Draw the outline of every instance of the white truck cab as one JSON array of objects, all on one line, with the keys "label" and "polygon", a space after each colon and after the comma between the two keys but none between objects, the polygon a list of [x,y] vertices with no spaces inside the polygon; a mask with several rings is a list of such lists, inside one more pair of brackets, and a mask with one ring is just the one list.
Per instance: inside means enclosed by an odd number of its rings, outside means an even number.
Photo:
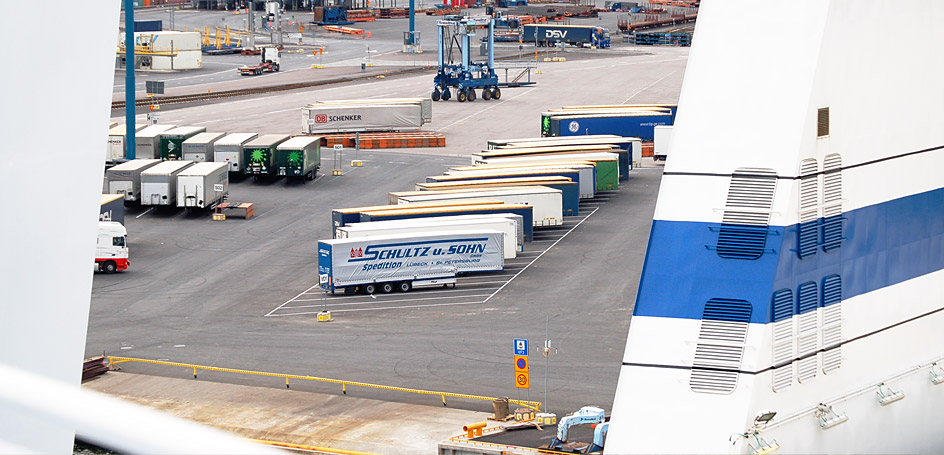
[{"label": "white truck cab", "polygon": [[97,241],[95,262],[98,266],[98,270],[107,273],[112,273],[125,270],[129,267],[130,263],[128,259],[129,255],[129,251],[127,245],[127,232],[125,227],[121,223],[115,222],[104,222],[99,222]]}]

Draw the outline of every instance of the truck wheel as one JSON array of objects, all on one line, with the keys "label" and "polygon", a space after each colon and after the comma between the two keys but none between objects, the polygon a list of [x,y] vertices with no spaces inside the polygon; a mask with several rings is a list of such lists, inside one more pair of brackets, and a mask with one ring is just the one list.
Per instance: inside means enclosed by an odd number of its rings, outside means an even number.
[{"label": "truck wheel", "polygon": [[458,93],[457,97],[457,101],[462,102],[466,101],[468,98],[467,99],[467,94],[465,90],[460,90]]},{"label": "truck wheel", "polygon": [[109,274],[114,273],[117,271],[117,266],[115,262],[113,261],[107,261],[103,263],[101,267],[104,272]]},{"label": "truck wheel", "polygon": [[386,294],[392,292],[394,288],[393,284],[389,283],[382,283],[381,285],[381,289],[382,293]]},{"label": "truck wheel", "polygon": [[431,99],[435,102],[440,100],[441,98],[441,93],[438,91],[440,90],[434,90],[431,95]]},{"label": "truck wheel", "polygon": [[443,92],[441,98],[444,101],[448,101],[451,97],[451,92],[447,87]]},{"label": "truck wheel", "polygon": [[409,292],[412,288],[412,283],[409,281],[403,281],[398,283],[397,287],[400,292]]},{"label": "truck wheel", "polygon": [[482,99],[486,101],[490,100],[491,98],[491,89],[487,88],[484,88],[482,92]]},{"label": "truck wheel", "polygon": [[492,90],[492,94],[491,95],[494,100],[499,100],[501,97],[501,92],[499,88],[498,87],[494,87]]},{"label": "truck wheel", "polygon": [[280,70],[280,66],[278,64],[274,64],[273,67],[274,71],[277,72]]},{"label": "truck wheel", "polygon": [[372,284],[366,284],[363,289],[365,294],[366,294],[370,295],[375,293],[377,289],[375,284],[371,283]]}]

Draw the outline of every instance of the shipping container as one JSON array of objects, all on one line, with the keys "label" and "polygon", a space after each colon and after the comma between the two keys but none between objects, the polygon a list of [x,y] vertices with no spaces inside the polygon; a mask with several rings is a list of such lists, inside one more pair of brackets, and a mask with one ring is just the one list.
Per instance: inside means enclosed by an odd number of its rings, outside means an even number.
[{"label": "shipping container", "polygon": [[141,173],[146,170],[162,162],[157,159],[134,159],[110,168],[105,172],[107,183],[107,193],[116,194],[122,194],[126,204],[139,202],[141,197]]},{"label": "shipping container", "polygon": [[[159,54],[173,54],[171,55],[150,55],[148,59],[142,61],[139,69],[162,70],[182,70],[202,68],[202,44],[200,32],[184,32],[167,30],[158,32],[139,32],[134,34],[135,45],[149,48],[151,52]],[[124,43],[124,34],[122,33],[119,38],[119,43]]]},{"label": "shipping container", "polygon": [[195,164],[179,173],[177,177],[177,198],[176,203],[177,207],[185,207],[188,212],[198,209],[212,209],[228,195],[229,181],[228,167],[226,163],[204,162]]},{"label": "shipping container", "polygon": [[243,151],[242,160],[244,164],[243,173],[256,176],[263,175],[276,175],[276,170],[274,156],[278,145],[288,140],[291,136],[276,134],[267,134],[258,137],[250,141],[243,146]]},{"label": "shipping container", "polygon": [[[125,160],[126,156],[125,146],[126,140],[126,125],[122,124],[113,126],[109,130],[109,134],[105,159],[106,163],[111,162],[116,162]],[[135,132],[145,128],[147,125],[143,124],[135,125]]]},{"label": "shipping container", "polygon": [[252,140],[259,136],[255,133],[231,133],[216,141],[214,145],[214,162],[224,162],[228,163],[230,172],[239,173],[243,172],[243,165],[241,159],[243,152],[243,147]]},{"label": "shipping container", "polygon": [[527,243],[534,240],[533,207],[522,204],[481,204],[465,205],[460,202],[452,201],[445,201],[448,205],[433,207],[421,207],[410,205],[402,206],[402,209],[394,210],[366,211],[360,213],[360,222],[386,221],[390,220],[424,218],[463,215],[474,215],[504,213],[511,213],[522,216],[523,220],[524,238]]},{"label": "shipping container", "polygon": [[183,144],[186,140],[206,131],[206,127],[198,127],[186,126],[172,129],[165,132],[160,135],[159,146],[160,159],[165,160],[178,160],[182,159],[183,151]]},{"label": "shipping container", "polygon": [[464,220],[452,220],[444,221],[437,217],[412,220],[396,220],[387,222],[379,221],[367,223],[357,223],[339,228],[336,237],[341,238],[375,237],[383,235],[414,234],[433,232],[445,232],[488,229],[503,232],[504,259],[514,259],[519,251],[523,251],[523,235],[519,235],[519,227],[515,220],[507,218],[475,218]]},{"label": "shipping container", "polygon": [[501,200],[507,204],[522,204],[532,206],[532,221],[535,226],[559,226],[563,224],[563,212],[561,192],[550,188],[521,187],[501,190],[490,190],[468,193],[431,193],[401,197],[397,204],[412,204],[436,201],[455,201],[459,202],[474,199],[484,198]]},{"label": "shipping container", "polygon": [[177,200],[177,176],[186,169],[194,165],[194,163],[189,161],[166,161],[150,168],[141,173],[141,205],[164,206],[168,206],[175,207]]},{"label": "shipping container", "polygon": [[412,191],[392,192],[388,193],[388,202],[395,205],[401,197],[405,197],[433,193],[450,194],[454,193],[463,194],[473,192],[503,190],[522,188],[550,188],[560,191],[562,196],[562,209],[565,216],[579,216],[579,183],[568,181],[554,182],[548,182],[541,184],[534,182],[519,185],[511,184],[505,186],[490,184],[491,180],[479,181],[468,181],[451,184],[443,189],[435,190]]},{"label": "shipping container", "polygon": [[653,159],[656,160],[666,160],[671,147],[673,130],[673,126],[658,126],[654,128]]},{"label": "shipping container", "polygon": [[355,289],[367,294],[378,292],[388,293],[394,291],[406,292],[417,286],[455,284],[458,274],[503,270],[503,234],[498,231],[484,229],[471,231],[437,232],[428,233],[325,240],[318,242],[318,265],[319,281],[323,290],[333,292],[342,289],[347,293],[353,293]]},{"label": "shipping container", "polygon": [[589,163],[594,165],[596,169],[595,177],[597,191],[606,191],[618,189],[619,177],[619,163],[617,154],[605,152],[597,154],[549,155],[543,155],[515,158],[498,158],[486,160],[483,164],[467,168],[483,167],[488,168],[542,166],[548,165],[552,166],[556,165],[566,167],[568,163],[584,164]]},{"label": "shipping container", "polygon": [[602,27],[587,25],[528,24],[523,27],[521,40],[526,43],[533,43],[537,46],[553,46],[557,43],[564,43],[582,47],[589,47],[610,48],[610,35],[608,30]]},{"label": "shipping container", "polygon": [[309,106],[324,105],[369,105],[384,104],[388,105],[403,104],[409,104],[420,105],[422,109],[421,113],[422,123],[425,124],[430,123],[432,119],[432,100],[429,98],[389,98],[387,99],[369,99],[347,100],[319,101],[309,104]]},{"label": "shipping container", "polygon": [[636,113],[593,114],[581,115],[556,115],[549,118],[550,136],[577,136],[589,134],[614,134],[626,137],[638,137],[644,141],[653,141],[653,127],[663,125],[669,125],[671,121],[671,114],[667,113],[643,112]]},{"label": "shipping container", "polygon": [[627,109],[642,110],[661,111],[670,113],[671,117],[671,123],[673,126],[677,112],[678,106],[677,104],[625,104],[623,105],[590,105],[568,106],[563,106],[559,109],[551,109],[550,111],[554,112],[567,111],[571,112],[576,111],[585,111],[595,109]]},{"label": "shipping container", "polygon": [[571,146],[563,147],[546,147],[497,149],[480,151],[472,155],[473,164],[486,164],[490,159],[499,158],[550,156],[565,156],[572,157],[584,154],[615,153],[618,159],[619,180],[627,180],[632,166],[632,158],[629,151],[613,146],[606,150],[606,145],[589,146],[585,149]]},{"label": "shipping container", "polygon": [[416,130],[423,125],[423,108],[421,104],[363,104],[357,105],[335,104],[313,104],[302,108],[302,133],[307,134],[318,134],[352,132],[383,131],[399,131]]},{"label": "shipping container", "polygon": [[225,133],[202,132],[184,141],[182,147],[184,160],[199,162],[214,162],[214,150],[215,142],[227,135]]},{"label": "shipping container", "polygon": [[[580,162],[569,161],[565,162],[558,162],[558,165],[528,164],[496,165],[492,166],[486,165],[453,167],[443,173],[446,175],[459,175],[474,176],[484,174],[489,174],[493,172],[509,170],[516,171],[524,171],[562,169],[570,169],[578,171],[580,177],[579,181],[580,189],[580,197],[585,198],[591,198],[595,197],[596,191],[605,191],[599,188],[595,165],[591,162]],[[618,183],[617,174],[612,175],[614,182]],[[606,181],[600,183],[611,183]],[[611,190],[618,188],[607,188]]]},{"label": "shipping container", "polygon": [[135,145],[136,158],[143,159],[160,159],[160,136],[164,133],[175,128],[176,125],[157,124],[148,126],[136,132],[135,138],[136,146]]},{"label": "shipping container", "polygon": [[641,139],[634,137],[621,137],[613,135],[594,135],[590,136],[575,136],[535,138],[543,140],[515,140],[511,142],[495,143],[498,141],[489,141],[488,151],[494,150],[525,149],[570,146],[594,146],[607,145],[614,146],[626,151],[626,155],[620,155],[621,162],[620,180],[628,180],[629,176],[628,172],[634,165],[641,165]]},{"label": "shipping container", "polygon": [[278,175],[306,180],[314,180],[321,163],[320,145],[322,138],[318,136],[298,136],[290,139],[276,146],[275,161]]},{"label": "shipping container", "polygon": [[[368,211],[377,212],[387,210],[402,210],[403,206],[396,204],[371,206],[348,208],[332,209],[332,231],[334,231],[339,227],[345,226],[349,224],[360,222],[361,218],[360,213]],[[502,201],[494,199],[479,199],[454,204],[450,202],[441,202],[435,201],[422,204],[414,204],[410,206],[416,208],[431,207],[439,207],[451,205],[500,205],[504,204]]]},{"label": "shipping container", "polygon": [[124,195],[120,194],[102,194],[101,201],[99,221],[124,223]]}]

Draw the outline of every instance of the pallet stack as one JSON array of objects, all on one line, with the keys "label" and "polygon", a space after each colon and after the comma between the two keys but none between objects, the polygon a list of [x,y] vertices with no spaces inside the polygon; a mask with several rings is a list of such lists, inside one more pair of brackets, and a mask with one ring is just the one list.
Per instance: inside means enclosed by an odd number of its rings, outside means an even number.
[{"label": "pallet stack", "polygon": [[[359,137],[361,149],[406,148],[445,147],[445,136],[439,133],[417,131],[415,132],[362,133]],[[322,147],[332,147],[336,145],[351,148],[355,147],[355,135],[351,133],[324,135]]]}]

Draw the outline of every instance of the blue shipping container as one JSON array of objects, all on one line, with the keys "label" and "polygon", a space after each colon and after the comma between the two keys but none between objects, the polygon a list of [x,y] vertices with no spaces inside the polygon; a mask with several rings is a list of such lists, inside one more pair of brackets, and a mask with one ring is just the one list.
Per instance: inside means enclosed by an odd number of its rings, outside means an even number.
[{"label": "blue shipping container", "polygon": [[671,125],[671,114],[665,113],[648,115],[605,115],[583,116],[568,116],[550,117],[550,136],[567,136],[611,134],[627,137],[638,137],[644,141],[652,141],[654,136],[654,126]]}]

